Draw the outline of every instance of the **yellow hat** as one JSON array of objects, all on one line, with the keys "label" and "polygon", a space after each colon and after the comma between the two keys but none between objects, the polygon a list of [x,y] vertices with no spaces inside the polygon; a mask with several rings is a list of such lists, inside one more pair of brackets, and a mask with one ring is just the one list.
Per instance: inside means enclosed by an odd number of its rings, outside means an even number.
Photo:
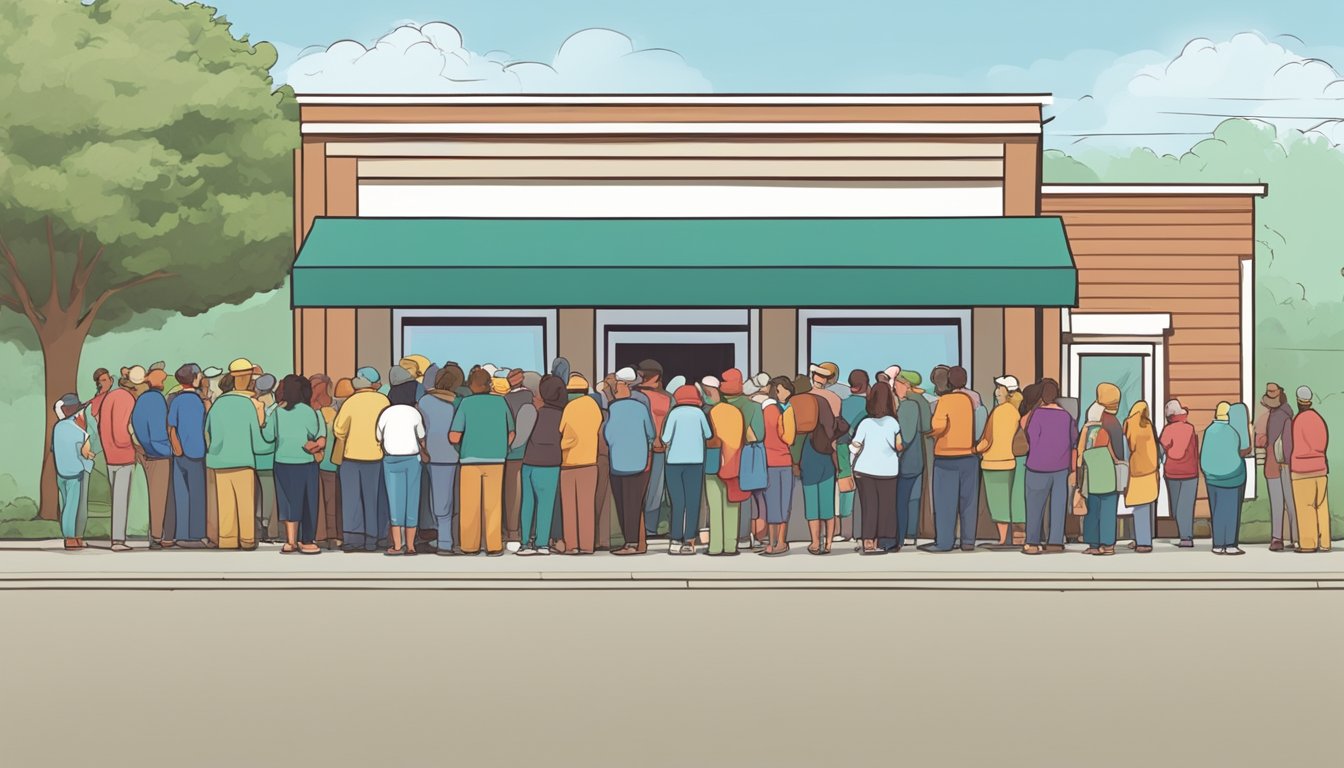
[{"label": "yellow hat", "polygon": [[1109,383],[1102,383],[1097,386],[1097,402],[1102,405],[1105,410],[1109,412],[1114,412],[1118,411],[1121,395],[1120,390],[1116,385]]},{"label": "yellow hat", "polygon": [[229,373],[244,374],[249,374],[253,373],[255,367],[252,362],[245,358],[238,358],[229,363],[228,370]]},{"label": "yellow hat", "polygon": [[427,357],[420,355],[407,355],[400,360],[399,366],[411,373],[414,378],[420,380],[431,363]]},{"label": "yellow hat", "polygon": [[569,378],[567,384],[567,390],[571,392],[586,392],[588,389],[588,381],[580,374],[576,373],[572,373]]},{"label": "yellow hat", "polygon": [[1230,404],[1227,402],[1219,402],[1216,407],[1214,419],[1217,421],[1228,421],[1230,416]]},{"label": "yellow hat", "polygon": [[493,394],[503,395],[508,394],[511,388],[507,379],[508,378],[496,376],[491,378],[491,386]]}]

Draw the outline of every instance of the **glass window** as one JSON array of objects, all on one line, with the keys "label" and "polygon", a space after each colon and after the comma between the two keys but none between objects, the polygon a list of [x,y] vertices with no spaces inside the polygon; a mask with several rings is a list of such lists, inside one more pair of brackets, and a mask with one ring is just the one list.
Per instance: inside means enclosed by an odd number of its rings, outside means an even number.
[{"label": "glass window", "polygon": [[937,365],[963,365],[961,358],[961,323],[955,319],[940,320],[854,319],[808,320],[808,337],[809,362],[832,361],[839,366],[841,382],[845,381],[851,370],[862,369],[871,375],[893,364],[918,372],[927,380],[930,371]]},{"label": "glass window", "polygon": [[1083,413],[1096,399],[1096,388],[1100,383],[1107,382],[1114,384],[1120,389],[1121,399],[1118,417],[1123,421],[1133,404],[1145,398],[1144,385],[1144,357],[1140,355],[1110,354],[1084,354],[1079,357],[1080,365],[1080,403]]},{"label": "glass window", "polygon": [[542,372],[546,370],[546,323],[540,318],[430,318],[405,318],[402,322],[402,355],[420,354],[439,364],[449,361],[457,362],[465,371],[475,364],[492,364],[496,366]]}]

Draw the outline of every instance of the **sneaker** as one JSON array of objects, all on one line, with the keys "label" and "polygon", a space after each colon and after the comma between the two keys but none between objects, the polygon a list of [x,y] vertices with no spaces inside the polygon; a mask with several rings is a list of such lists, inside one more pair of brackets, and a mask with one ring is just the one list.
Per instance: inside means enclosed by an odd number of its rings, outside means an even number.
[{"label": "sneaker", "polygon": [[526,557],[528,556],[532,556],[536,554],[536,550],[532,548],[528,547],[520,547],[513,552],[518,556]]},{"label": "sneaker", "polygon": [[669,544],[667,553],[670,555],[676,555],[680,554],[680,550],[681,548],[679,544],[675,542],[670,542]]},{"label": "sneaker", "polygon": [[1224,555],[1228,554],[1226,548],[1215,548],[1211,551],[1216,555]]},{"label": "sneaker", "polygon": [[697,551],[696,546],[692,544],[688,543],[681,546],[679,554],[684,555],[695,555]]},{"label": "sneaker", "polygon": [[1246,552],[1237,546],[1234,546],[1229,548],[1225,549],[1225,555],[1244,555]]},{"label": "sneaker", "polygon": [[114,552],[127,552],[132,550],[132,548],[123,542],[115,542],[110,546],[110,550]]},{"label": "sneaker", "polygon": [[551,550],[547,547],[539,547],[533,550],[533,554],[540,556],[547,556],[551,554]]},{"label": "sneaker", "polygon": [[1179,548],[1194,548],[1194,543],[1192,539],[1181,539],[1176,546]]},{"label": "sneaker", "polygon": [[516,553],[520,553],[522,549],[521,543],[516,541],[511,541],[506,543],[506,549],[511,552]]}]

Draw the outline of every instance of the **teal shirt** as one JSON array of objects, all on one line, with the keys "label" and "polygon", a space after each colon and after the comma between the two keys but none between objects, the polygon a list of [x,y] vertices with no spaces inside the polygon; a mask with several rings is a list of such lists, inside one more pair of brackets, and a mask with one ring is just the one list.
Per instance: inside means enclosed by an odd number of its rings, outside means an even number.
[{"label": "teal shirt", "polygon": [[1207,485],[1222,488],[1234,488],[1246,483],[1245,461],[1239,453],[1249,447],[1249,442],[1243,440],[1236,430],[1226,421],[1213,421],[1204,433],[1200,453],[1200,464]]},{"label": "teal shirt", "polygon": [[332,418],[334,418],[334,410],[326,409],[325,412],[319,415],[323,423],[323,434],[326,440],[326,447],[320,465],[320,470],[326,472],[335,472],[339,469],[338,465],[332,462],[332,458],[335,445],[335,439],[332,433]]},{"label": "teal shirt", "polygon": [[281,407],[274,407],[269,411],[263,432],[267,440],[274,444],[273,462],[284,464],[305,464],[314,462],[317,458],[304,450],[304,444],[325,436],[326,429],[321,417],[307,404],[296,404],[291,411]]},{"label": "teal shirt", "polygon": [[275,462],[274,453],[274,432],[267,429],[272,419],[272,415],[276,408],[274,404],[265,407],[265,413],[266,423],[262,425],[262,432],[268,441],[269,451],[258,451],[255,458],[255,466],[258,471],[272,471]]},{"label": "teal shirt", "polygon": [[481,464],[504,463],[509,451],[508,435],[515,430],[514,419],[503,397],[491,394],[477,394],[460,400],[449,431],[463,434],[459,448],[461,464]]},{"label": "teal shirt", "polygon": [[274,450],[264,435],[258,417],[254,400],[246,394],[230,392],[220,396],[206,414],[205,433],[207,442],[206,465],[209,469],[257,468],[257,454],[269,454]]},{"label": "teal shirt", "polygon": [[755,437],[755,442],[763,441],[765,433],[764,419],[762,406],[744,395],[725,398],[726,402],[737,408],[742,412],[745,423]]}]

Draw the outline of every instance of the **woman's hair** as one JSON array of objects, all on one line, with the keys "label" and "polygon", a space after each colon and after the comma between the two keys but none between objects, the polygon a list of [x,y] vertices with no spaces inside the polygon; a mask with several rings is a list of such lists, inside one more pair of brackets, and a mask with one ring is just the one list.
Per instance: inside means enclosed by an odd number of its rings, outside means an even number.
[{"label": "woman's hair", "polygon": [[474,367],[467,380],[468,385],[472,392],[476,394],[482,394],[490,391],[490,374],[480,367]]},{"label": "woman's hair", "polygon": [[568,397],[565,382],[557,376],[548,374],[542,377],[538,385],[537,392],[546,406],[554,408],[563,409],[567,403]]},{"label": "woman's hair", "polygon": [[436,377],[432,383],[434,388],[439,391],[448,392],[454,392],[462,386],[464,378],[463,373],[460,367],[454,364],[448,364],[439,370]]},{"label": "woman's hair", "polygon": [[876,419],[895,415],[894,395],[890,387],[872,387],[866,399],[866,412],[869,417]]},{"label": "woman's hair", "polygon": [[1055,404],[1060,395],[1060,387],[1058,382],[1050,378],[1045,378],[1039,382],[1039,396],[1041,405],[1050,405]]},{"label": "woman's hair", "polygon": [[312,398],[312,387],[307,378],[297,374],[289,374],[282,379],[279,385],[276,398],[282,403],[285,410],[290,411],[298,404],[307,404]]},{"label": "woman's hair", "polygon": [[221,393],[225,393],[232,392],[235,388],[235,380],[233,376],[227,375],[219,377],[218,385]]},{"label": "woman's hair", "polygon": [[823,455],[830,455],[834,452],[833,444],[839,435],[839,420],[827,403],[819,401],[817,411],[817,422],[810,434],[810,439],[813,449]]},{"label": "woman's hair", "polygon": [[1042,384],[1038,382],[1026,385],[1022,390],[1022,401],[1019,407],[1020,413],[1025,414],[1036,408],[1041,402]]},{"label": "woman's hair", "polygon": [[775,387],[782,388],[789,393],[790,398],[798,392],[792,380],[785,376],[778,376],[770,380],[768,392],[772,397],[775,393]]},{"label": "woman's hair", "polygon": [[954,391],[966,388],[968,384],[968,375],[966,370],[960,366],[953,366],[948,371],[947,385]]}]

